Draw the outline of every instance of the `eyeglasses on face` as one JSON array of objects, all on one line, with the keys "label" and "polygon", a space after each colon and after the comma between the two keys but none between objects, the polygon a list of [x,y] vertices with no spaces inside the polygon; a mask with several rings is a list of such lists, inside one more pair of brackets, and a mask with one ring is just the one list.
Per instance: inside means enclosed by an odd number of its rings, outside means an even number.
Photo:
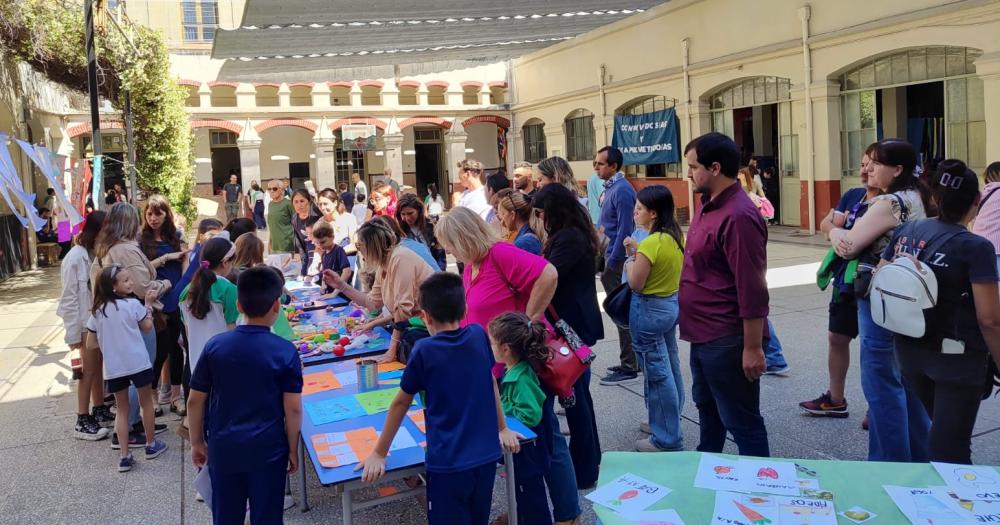
[{"label": "eyeglasses on face", "polygon": [[278,187],[269,187],[268,190],[271,191],[280,191],[280,188]]}]

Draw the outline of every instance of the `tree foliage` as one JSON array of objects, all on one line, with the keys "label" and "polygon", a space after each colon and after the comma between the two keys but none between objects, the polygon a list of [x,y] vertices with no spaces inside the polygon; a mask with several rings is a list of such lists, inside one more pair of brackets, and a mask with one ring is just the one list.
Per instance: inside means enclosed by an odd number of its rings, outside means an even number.
[{"label": "tree foliage", "polygon": [[[131,35],[131,43],[111,26],[98,30],[95,38],[99,60],[99,92],[120,109],[124,108],[124,91],[131,93],[139,189],[164,194],[179,213],[193,215],[192,195],[194,186],[192,136],[184,106],[187,91],[175,82],[170,73],[170,58],[161,34],[144,26],[130,25],[126,30]],[[55,81],[80,91],[87,91],[84,18],[83,4],[76,0],[0,0],[0,49],[28,63]]]}]

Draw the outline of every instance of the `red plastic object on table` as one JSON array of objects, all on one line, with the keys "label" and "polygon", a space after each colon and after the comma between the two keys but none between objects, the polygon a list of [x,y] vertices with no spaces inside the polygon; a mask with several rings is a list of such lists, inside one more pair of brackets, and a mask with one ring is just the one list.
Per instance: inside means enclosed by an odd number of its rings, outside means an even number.
[{"label": "red plastic object on table", "polygon": [[343,356],[345,353],[345,349],[343,346],[337,345],[333,347],[333,353],[337,356]]},{"label": "red plastic object on table", "polygon": [[338,340],[338,344],[341,346],[345,346],[349,345],[351,341],[350,338],[346,337],[347,336],[343,336]]}]

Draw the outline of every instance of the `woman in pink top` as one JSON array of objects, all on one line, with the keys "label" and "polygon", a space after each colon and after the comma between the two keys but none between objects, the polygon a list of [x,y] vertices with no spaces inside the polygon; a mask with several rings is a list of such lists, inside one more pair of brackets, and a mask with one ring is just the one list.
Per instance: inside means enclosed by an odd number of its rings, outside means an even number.
[{"label": "woman in pink top", "polygon": [[1000,162],[993,162],[986,169],[984,176],[986,185],[983,190],[978,214],[975,219],[971,231],[989,240],[994,246],[998,267],[1000,271],[1000,195],[993,195],[1000,192]]},{"label": "woman in pink top", "polygon": [[533,320],[539,320],[554,295],[557,282],[557,273],[554,267],[543,258],[520,249],[511,244],[500,242],[495,233],[479,215],[467,208],[457,207],[440,219],[435,230],[442,245],[465,265],[463,276],[467,300],[467,313],[462,326],[477,322],[485,328],[493,318],[502,313],[511,311],[525,313]]}]

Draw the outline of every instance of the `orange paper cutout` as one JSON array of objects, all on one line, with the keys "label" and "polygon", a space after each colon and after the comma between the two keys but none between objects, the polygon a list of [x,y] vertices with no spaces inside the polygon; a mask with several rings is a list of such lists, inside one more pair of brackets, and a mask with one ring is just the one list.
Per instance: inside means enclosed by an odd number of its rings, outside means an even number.
[{"label": "orange paper cutout", "polygon": [[[312,440],[319,462],[323,467],[332,468],[358,463],[362,459],[371,454],[377,442],[378,434],[373,426],[341,433],[319,434],[313,436]],[[339,441],[330,442],[328,437],[336,435],[343,438]]]},{"label": "orange paper cutout", "polygon": [[425,413],[423,409],[410,411],[406,414],[409,418],[422,433],[426,435],[426,426]]},{"label": "orange paper cutout", "polygon": [[383,486],[378,488],[378,492],[380,497],[384,497],[392,495],[398,493],[398,489],[392,486]]},{"label": "orange paper cutout", "polygon": [[341,384],[331,370],[307,374],[303,374],[303,387],[302,394],[307,395],[329,390],[340,388]]},{"label": "orange paper cutout", "polygon": [[[381,363],[378,364],[378,372],[380,373],[392,371],[405,369],[405,364],[396,361]],[[359,363],[362,359],[355,359],[354,362]]]}]

